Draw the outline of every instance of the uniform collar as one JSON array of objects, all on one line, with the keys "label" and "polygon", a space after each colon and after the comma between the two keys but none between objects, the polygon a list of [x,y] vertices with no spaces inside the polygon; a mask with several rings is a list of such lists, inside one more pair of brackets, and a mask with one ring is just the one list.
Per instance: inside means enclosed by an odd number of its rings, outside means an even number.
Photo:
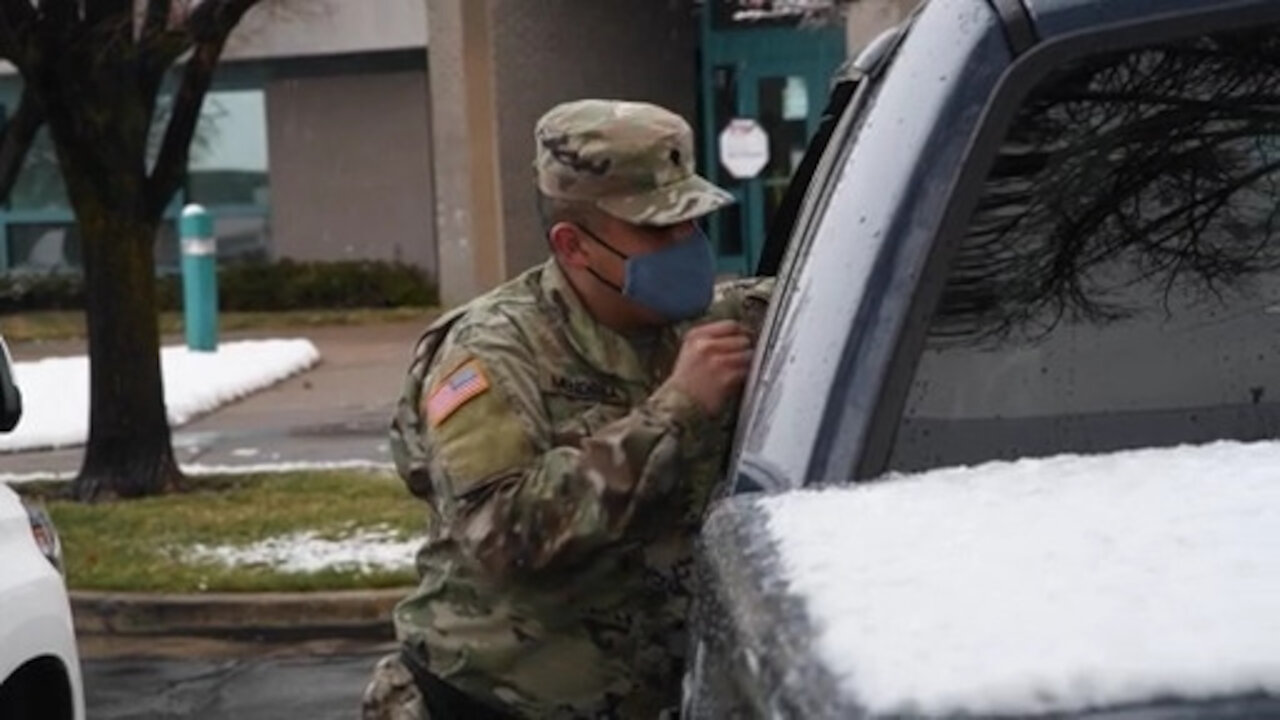
[{"label": "uniform collar", "polygon": [[[560,319],[569,343],[580,356],[599,372],[617,377],[625,381],[644,384],[652,380],[652,373],[626,337],[600,323],[588,312],[556,261],[550,258],[543,266],[541,281],[542,294],[555,314]],[[656,346],[663,344],[671,333],[665,331]]]}]

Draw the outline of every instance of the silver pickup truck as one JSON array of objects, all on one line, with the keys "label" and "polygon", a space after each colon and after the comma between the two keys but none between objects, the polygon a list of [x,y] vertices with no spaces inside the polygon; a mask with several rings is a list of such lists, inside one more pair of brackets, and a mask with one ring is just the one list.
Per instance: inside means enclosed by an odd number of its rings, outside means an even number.
[{"label": "silver pickup truck", "polygon": [[1275,0],[930,0],[841,71],[822,123],[770,233],[760,273],[778,275],[778,289],[748,388],[722,496],[708,518],[699,553],[700,586],[683,710],[685,720],[705,718],[1280,718],[1280,90],[1280,3]]}]

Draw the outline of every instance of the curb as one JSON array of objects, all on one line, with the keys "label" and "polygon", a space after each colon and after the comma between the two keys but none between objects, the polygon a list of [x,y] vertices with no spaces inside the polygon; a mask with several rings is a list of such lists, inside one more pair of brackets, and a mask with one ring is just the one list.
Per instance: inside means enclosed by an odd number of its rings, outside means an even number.
[{"label": "curb", "polygon": [[396,603],[412,592],[413,587],[379,590],[288,593],[214,593],[197,595],[72,591],[69,596],[77,636],[100,636],[121,638],[200,637],[233,640],[290,642],[331,639],[353,639],[383,641],[395,639],[391,613]]}]

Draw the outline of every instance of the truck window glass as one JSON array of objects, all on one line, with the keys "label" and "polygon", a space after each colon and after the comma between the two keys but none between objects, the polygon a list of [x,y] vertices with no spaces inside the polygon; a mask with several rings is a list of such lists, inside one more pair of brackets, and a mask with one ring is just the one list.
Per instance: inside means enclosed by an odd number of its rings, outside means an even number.
[{"label": "truck window glass", "polygon": [[1280,34],[1270,27],[1152,46],[1085,59],[1055,71],[1032,91],[1019,111],[984,184],[982,196],[952,260],[894,442],[889,468],[912,470],[990,460],[1236,439],[1274,438],[1280,433]]}]

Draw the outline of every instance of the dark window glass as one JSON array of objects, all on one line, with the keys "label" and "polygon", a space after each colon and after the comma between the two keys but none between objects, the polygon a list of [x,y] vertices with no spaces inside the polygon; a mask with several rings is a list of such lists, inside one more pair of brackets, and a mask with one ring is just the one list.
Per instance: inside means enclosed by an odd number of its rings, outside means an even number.
[{"label": "dark window glass", "polygon": [[718,219],[720,232],[719,255],[731,257],[741,256],[745,251],[743,220],[740,204],[734,203],[718,213]]},{"label": "dark window glass", "polygon": [[764,77],[758,81],[759,121],[769,135],[770,155],[769,163],[760,175],[763,187],[764,205],[764,227],[769,226],[782,202],[791,179],[803,158],[808,141],[809,90],[805,76],[796,75],[784,77]]},{"label": "dark window glass", "polygon": [[52,140],[47,127],[41,129],[36,136],[23,161],[23,165],[9,198],[9,208],[16,211],[36,211],[70,213],[70,205]]},{"label": "dark window glass", "polygon": [[267,133],[264,92],[258,90],[244,91],[217,91],[209,93],[204,104],[192,147],[187,189],[189,201],[209,206],[255,206],[266,208],[269,204]]},{"label": "dark window glass", "polygon": [[[739,115],[738,107],[739,103],[736,66],[730,65],[716,65],[713,70],[713,126],[718,134],[733,119]],[[724,257],[738,257],[745,253],[745,242],[741,206],[737,202],[714,216],[709,221],[718,238],[718,253]],[[725,188],[738,188],[743,183],[725,171],[718,161],[718,149],[714,149],[712,156],[713,160],[708,165],[708,171],[712,180]]]},{"label": "dark window glass", "polygon": [[[714,100],[713,111],[713,124],[718,138],[719,134],[732,120],[740,116],[738,95],[737,70],[733,65],[717,65],[713,71]],[[713,180],[724,187],[736,187],[742,182],[725,171],[718,161],[718,145],[713,145],[717,160],[711,163],[709,168]]]},{"label": "dark window glass", "polygon": [[[7,229],[8,237],[8,267],[15,271],[38,272],[59,272],[80,271],[84,265],[81,241],[75,222],[69,220],[64,222],[10,222]],[[168,270],[176,269],[179,261],[176,230],[171,223],[162,222],[157,231],[155,249],[157,267]]]},{"label": "dark window glass", "polygon": [[1280,37],[1272,27],[1094,57],[1059,70],[1030,94],[1004,141],[949,273],[907,401],[890,462],[893,469],[915,469],[988,460],[1234,439],[1272,438],[1280,430]]},{"label": "dark window glass", "polygon": [[47,223],[11,223],[8,227],[8,266],[13,269],[43,272],[77,270],[82,267],[81,242],[73,222],[51,222]]}]

